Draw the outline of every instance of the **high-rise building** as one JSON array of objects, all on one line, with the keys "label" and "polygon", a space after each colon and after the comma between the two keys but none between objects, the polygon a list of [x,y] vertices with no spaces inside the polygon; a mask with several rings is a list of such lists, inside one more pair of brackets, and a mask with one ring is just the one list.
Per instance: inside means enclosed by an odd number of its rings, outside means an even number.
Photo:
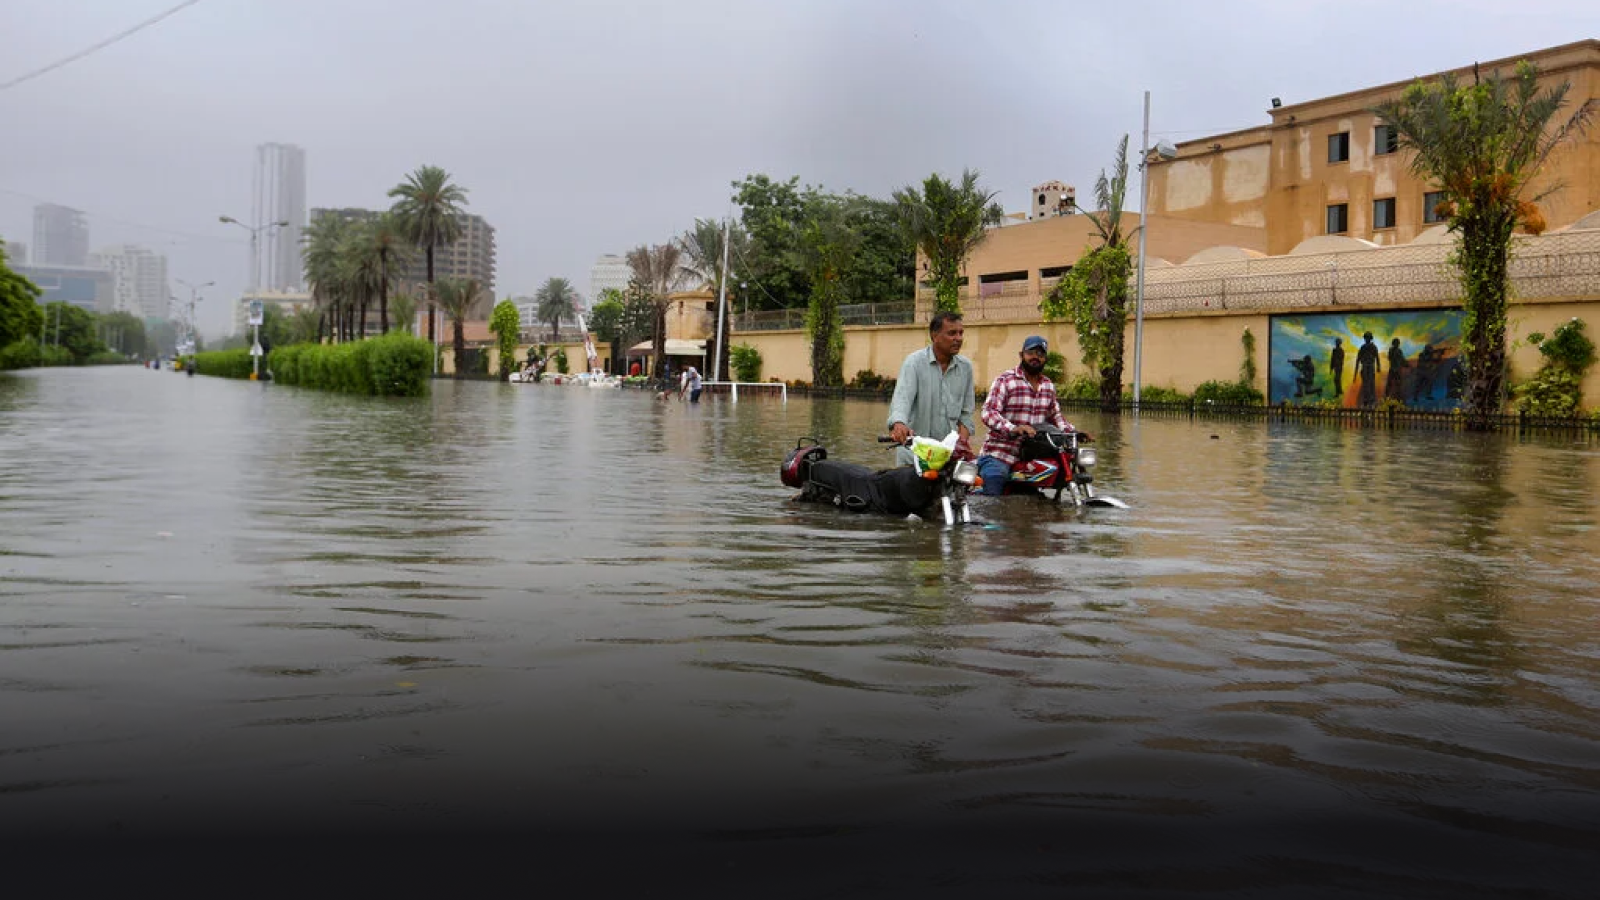
[{"label": "high-rise building", "polygon": [[[305,152],[302,148],[291,144],[268,143],[257,146],[253,186],[252,225],[260,230],[258,288],[273,291],[298,290],[304,282],[301,246],[303,231],[307,221]],[[279,228],[266,227],[275,222],[288,222],[287,226]]]},{"label": "high-rise building", "polygon": [[602,293],[610,288],[622,291],[626,289],[632,276],[632,270],[624,257],[613,254],[604,254],[599,257],[591,268],[588,293],[589,305],[600,301]]},{"label": "high-rise building", "polygon": [[112,310],[127,312],[139,317],[166,319],[171,318],[171,299],[166,257],[141,246],[133,245],[121,245],[99,249],[91,257],[92,265],[109,270],[114,281]]},{"label": "high-rise building", "polygon": [[34,206],[33,260],[36,264],[81,267],[87,264],[89,236],[87,223],[82,211],[48,203]]}]

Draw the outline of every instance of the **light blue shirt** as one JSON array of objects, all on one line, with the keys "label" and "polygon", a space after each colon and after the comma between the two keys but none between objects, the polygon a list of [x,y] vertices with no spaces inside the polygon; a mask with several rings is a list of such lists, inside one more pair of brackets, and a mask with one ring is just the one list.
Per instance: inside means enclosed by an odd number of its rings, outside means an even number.
[{"label": "light blue shirt", "polygon": [[974,371],[971,362],[959,354],[954,357],[947,368],[941,369],[930,346],[909,355],[902,365],[892,399],[886,427],[892,429],[895,422],[904,422],[916,435],[939,441],[963,424],[970,435],[975,429],[973,415],[975,406]]}]

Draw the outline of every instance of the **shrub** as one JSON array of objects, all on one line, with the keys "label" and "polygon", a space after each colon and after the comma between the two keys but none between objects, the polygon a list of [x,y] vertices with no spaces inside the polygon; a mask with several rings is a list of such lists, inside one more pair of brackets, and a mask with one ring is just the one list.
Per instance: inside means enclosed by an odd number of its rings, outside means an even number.
[{"label": "shrub", "polygon": [[1596,361],[1595,346],[1584,333],[1584,321],[1573,318],[1559,327],[1549,338],[1537,333],[1529,335],[1528,341],[1538,347],[1545,360],[1532,379],[1514,388],[1514,407],[1525,413],[1541,416],[1571,417],[1579,413],[1582,400],[1582,384],[1584,373]]},{"label": "shrub", "polygon": [[39,365],[41,361],[41,351],[38,342],[31,336],[14,341],[0,350],[0,369],[17,369],[34,367]]},{"label": "shrub", "polygon": [[1058,398],[1065,400],[1080,401],[1100,401],[1100,386],[1097,380],[1086,374],[1082,374],[1062,383],[1058,383],[1057,392]]},{"label": "shrub", "polygon": [[730,364],[736,381],[747,382],[756,382],[761,380],[761,371],[763,360],[759,351],[753,346],[745,344],[737,344],[730,347]]},{"label": "shrub", "polygon": [[267,359],[275,380],[284,384],[347,393],[390,396],[421,396],[426,395],[432,366],[432,348],[426,340],[401,332],[391,332],[385,336],[339,344],[304,343],[275,348]]},{"label": "shrub", "polygon": [[[1166,403],[1181,404],[1189,402],[1190,397],[1173,388],[1153,386],[1141,386],[1140,393],[1140,399],[1141,403],[1147,402],[1152,403]],[[1126,393],[1131,397],[1131,386]]]},{"label": "shrub", "polygon": [[875,391],[883,389],[886,379],[882,376],[869,369],[858,371],[852,379],[848,386],[854,389]]},{"label": "shrub", "polygon": [[569,359],[566,351],[564,347],[559,347],[552,353],[552,359],[557,371],[562,374],[568,374],[569,370]]},{"label": "shrub", "polygon": [[1265,401],[1263,394],[1252,386],[1238,382],[1207,381],[1197,386],[1192,398],[1195,405],[1210,404],[1220,406],[1240,406],[1263,405]]},{"label": "shrub", "polygon": [[231,350],[211,351],[196,354],[194,358],[195,371],[199,374],[217,377],[244,379],[249,378],[253,370],[252,358],[249,353],[249,348],[240,347]]}]

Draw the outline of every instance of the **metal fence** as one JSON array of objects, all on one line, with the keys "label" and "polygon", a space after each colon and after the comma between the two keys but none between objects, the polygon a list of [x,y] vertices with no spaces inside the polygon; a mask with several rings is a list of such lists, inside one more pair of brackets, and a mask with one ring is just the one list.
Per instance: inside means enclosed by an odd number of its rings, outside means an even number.
[{"label": "metal fence", "polygon": [[[1460,304],[1461,292],[1457,269],[1449,261],[1452,243],[1406,245],[1342,252],[1239,259],[1201,264],[1157,267],[1146,270],[1145,314],[1204,312],[1210,310],[1293,310],[1324,307],[1370,306],[1379,308],[1414,305],[1446,306]],[[1523,300],[1600,296],[1600,229],[1516,237],[1510,271],[1513,297]],[[1041,279],[1040,292],[1001,291],[987,296],[964,293],[961,303],[967,321],[1040,321],[1039,302],[1059,279]],[[917,295],[917,320],[927,321],[933,305],[933,291],[921,288]]]},{"label": "metal fence", "polygon": [[[905,324],[915,321],[916,304],[912,302],[906,302],[841,305],[838,310],[841,323],[847,326],[859,326]],[[806,309],[784,309],[739,314],[734,316],[732,328],[736,332],[800,329],[805,327]]]}]

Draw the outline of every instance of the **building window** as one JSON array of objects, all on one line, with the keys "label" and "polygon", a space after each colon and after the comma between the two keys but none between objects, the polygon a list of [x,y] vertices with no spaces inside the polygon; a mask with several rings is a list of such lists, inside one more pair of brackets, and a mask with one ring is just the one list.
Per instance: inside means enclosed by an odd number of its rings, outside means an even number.
[{"label": "building window", "polygon": [[1396,227],[1396,201],[1393,197],[1375,200],[1373,206],[1373,229],[1387,229]]},{"label": "building window", "polygon": [[1380,124],[1375,127],[1375,155],[1388,155],[1398,152],[1398,134],[1392,127],[1385,124]]},{"label": "building window", "polygon": [[1445,199],[1444,192],[1440,191],[1424,192],[1423,201],[1423,222],[1429,224],[1433,224],[1445,221],[1444,217],[1437,212],[1437,207],[1443,203]]},{"label": "building window", "polygon": [[1340,132],[1329,136],[1328,145],[1328,163],[1334,163],[1347,162],[1349,158],[1349,132]]},{"label": "building window", "polygon": [[1327,234],[1340,234],[1348,232],[1348,204],[1337,204],[1327,206]]}]

